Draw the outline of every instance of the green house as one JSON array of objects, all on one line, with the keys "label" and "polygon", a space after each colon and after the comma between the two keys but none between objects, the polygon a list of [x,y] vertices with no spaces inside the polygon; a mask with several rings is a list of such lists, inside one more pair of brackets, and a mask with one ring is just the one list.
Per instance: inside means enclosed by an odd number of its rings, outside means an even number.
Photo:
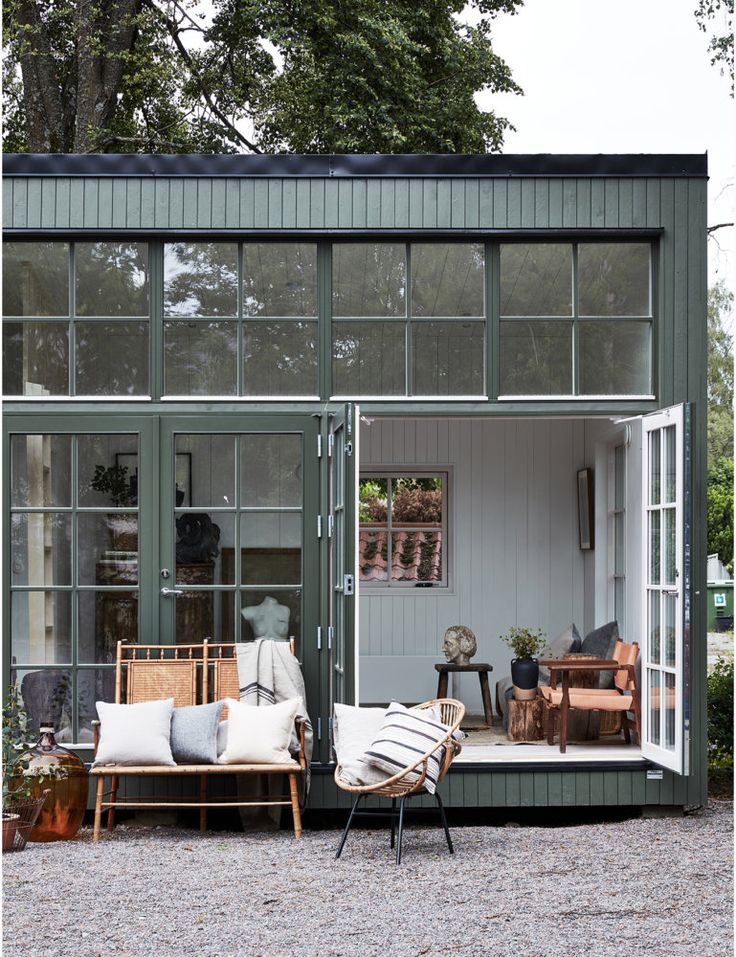
[{"label": "green house", "polygon": [[[641,741],[626,745],[618,734],[568,746],[502,746],[501,736],[463,750],[446,781],[449,805],[481,808],[698,805],[706,800],[706,540],[705,535],[706,157],[689,155],[263,156],[19,155],[5,157],[3,297],[4,448],[3,683],[18,682],[34,718],[53,718],[62,738],[90,760],[95,700],[113,698],[115,642],[248,641],[255,606],[275,599],[303,666],[316,741],[311,807],[343,806],[332,781],[332,703],[418,702],[435,696],[443,633],[453,623],[472,627],[493,682],[509,674],[510,651],[498,638],[513,625],[541,628],[551,638],[574,623],[581,635],[615,619],[622,638],[640,643]],[[482,710],[475,675],[461,675],[450,689],[473,713]]]}]

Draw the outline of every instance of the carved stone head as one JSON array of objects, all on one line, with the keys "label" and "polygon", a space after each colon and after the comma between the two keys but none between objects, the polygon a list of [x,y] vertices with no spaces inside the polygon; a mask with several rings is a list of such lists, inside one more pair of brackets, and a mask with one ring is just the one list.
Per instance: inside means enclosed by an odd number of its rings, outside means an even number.
[{"label": "carved stone head", "polygon": [[446,629],[442,649],[448,662],[460,665],[468,665],[470,658],[477,652],[477,643],[476,638],[472,630],[466,626],[456,625]]}]

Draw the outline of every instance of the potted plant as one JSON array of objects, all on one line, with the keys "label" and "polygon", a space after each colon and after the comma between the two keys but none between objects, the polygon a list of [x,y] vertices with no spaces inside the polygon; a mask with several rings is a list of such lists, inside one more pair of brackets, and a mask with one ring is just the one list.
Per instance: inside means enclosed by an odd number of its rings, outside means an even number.
[{"label": "potted plant", "polygon": [[[119,465],[107,466],[97,464],[90,484],[93,489],[109,496],[111,503],[117,508],[133,507],[137,506],[137,476],[128,477],[128,467]],[[108,525],[111,531],[113,548],[120,551],[138,551],[138,520],[136,515],[126,514],[108,514]]]},{"label": "potted plant", "polygon": [[528,700],[536,697],[539,677],[539,666],[535,656],[543,649],[545,642],[545,633],[538,629],[534,630],[515,626],[510,628],[509,633],[501,638],[513,651],[515,656],[511,663],[511,668],[514,696],[516,700]]}]

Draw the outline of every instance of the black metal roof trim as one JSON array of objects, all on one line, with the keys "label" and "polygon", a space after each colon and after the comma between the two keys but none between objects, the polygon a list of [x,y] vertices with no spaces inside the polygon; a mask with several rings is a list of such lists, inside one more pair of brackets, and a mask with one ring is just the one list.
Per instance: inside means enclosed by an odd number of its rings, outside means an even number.
[{"label": "black metal roof trim", "polygon": [[187,154],[8,154],[3,157],[3,174],[7,176],[38,176],[233,177],[311,177],[315,178],[386,177],[604,177],[707,177],[707,154],[496,154],[474,155],[437,154],[231,155]]}]

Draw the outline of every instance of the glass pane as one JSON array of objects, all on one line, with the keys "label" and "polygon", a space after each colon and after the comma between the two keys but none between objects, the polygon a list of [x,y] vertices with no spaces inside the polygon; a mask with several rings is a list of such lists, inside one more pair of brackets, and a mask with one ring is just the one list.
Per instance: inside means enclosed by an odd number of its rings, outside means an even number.
[{"label": "glass pane", "polygon": [[484,315],[484,249],[481,244],[459,243],[418,243],[411,246],[412,314],[418,317],[479,317]]},{"label": "glass pane", "polygon": [[617,321],[579,322],[580,393],[591,395],[648,395],[652,392],[651,371],[651,330],[648,323]]},{"label": "glass pane", "polygon": [[[78,595],[78,660],[83,663],[94,663],[115,664],[117,642],[123,638],[130,642],[138,642],[138,590],[126,591],[81,591]],[[118,576],[112,568],[105,576],[105,584],[124,584],[126,576],[122,571]],[[137,576],[127,575],[134,580]]]},{"label": "glass pane", "polygon": [[676,676],[670,673],[664,673],[664,692],[665,696],[664,707],[664,747],[670,750],[674,750],[675,744],[675,726],[676,704],[675,682]]},{"label": "glass pane", "polygon": [[261,637],[286,640],[290,637],[295,637],[298,643],[301,638],[301,589],[293,590],[277,590],[272,592],[261,590],[248,590],[240,593],[241,609],[240,616],[241,620],[239,640],[246,641]]},{"label": "glass pane", "polygon": [[391,479],[391,520],[393,526],[442,526],[442,478],[437,476],[419,478],[411,477]]},{"label": "glass pane", "polygon": [[219,632],[221,642],[230,643],[240,639],[235,634],[235,625],[239,615],[237,611],[240,607],[239,593],[235,591],[224,592],[214,592],[215,615],[220,621]]},{"label": "glass pane", "polygon": [[122,322],[107,323],[99,322],[76,322],[76,395],[148,395],[148,354],[149,322],[136,323]]},{"label": "glass pane", "polygon": [[7,242],[3,243],[2,294],[3,317],[25,316],[69,316],[69,245],[65,242],[34,242]]},{"label": "glass pane", "polygon": [[661,515],[658,510],[649,513],[649,544],[650,566],[650,584],[660,584],[661,552]]},{"label": "glass pane", "polygon": [[660,503],[661,485],[661,457],[660,430],[656,430],[649,433],[649,505],[655,505]]},{"label": "glass pane", "polygon": [[71,515],[67,513],[26,513],[11,515],[11,580],[13,586],[32,585],[50,586],[71,584]]},{"label": "glass pane", "polygon": [[34,434],[34,435],[11,435],[11,507],[47,507],[71,505],[71,437],[66,435]]},{"label": "glass pane", "polygon": [[78,481],[79,505],[83,507],[105,507],[110,506],[128,508],[138,506],[138,436],[134,434],[82,434],[77,437],[78,459]]},{"label": "glass pane", "polygon": [[69,361],[68,324],[56,322],[3,322],[3,391],[5,395],[67,395],[69,390],[68,375]]},{"label": "glass pane", "polygon": [[22,702],[34,730],[38,731],[41,725],[50,724],[56,729],[56,738],[60,743],[73,741],[72,722],[72,682],[71,671],[64,669],[44,669],[40,670],[22,670],[12,673],[11,677],[18,685]]},{"label": "glass pane", "polygon": [[359,479],[359,520],[361,524],[378,525],[386,525],[388,516],[388,478],[378,478],[367,477]]},{"label": "glass pane", "polygon": [[164,392],[169,395],[237,395],[237,323],[233,322],[164,322]]},{"label": "glass pane", "polygon": [[240,437],[240,484],[240,507],[299,507],[302,502],[302,436],[295,434],[245,434]]},{"label": "glass pane", "polygon": [[614,454],[615,460],[615,491],[614,496],[616,509],[623,509],[625,500],[625,449],[623,445],[615,446]]},{"label": "glass pane", "polygon": [[233,552],[235,520],[234,513],[218,512],[212,514],[187,512],[176,515],[175,528],[176,584],[197,586],[219,584],[234,584]]},{"label": "glass pane", "polygon": [[501,375],[500,393],[506,395],[568,395],[572,393],[572,324],[565,322],[515,322],[501,322],[500,351]]},{"label": "glass pane", "polygon": [[[214,635],[216,631],[215,607],[220,605],[216,600],[216,594],[212,591],[187,590],[175,598],[175,640],[177,644],[190,644],[202,642],[204,638]],[[202,569],[211,569],[210,565],[186,567],[193,569],[198,567]]]},{"label": "glass pane", "polygon": [[405,245],[401,243],[335,243],[333,247],[332,278],[332,303],[334,316],[398,317],[406,315],[406,274]]},{"label": "glass pane", "polygon": [[660,706],[661,675],[659,671],[648,669],[650,690],[649,711],[649,740],[654,745],[660,745],[661,739]]},{"label": "glass pane", "polygon": [[77,723],[78,729],[77,742],[81,744],[89,744],[94,740],[92,721],[98,718],[96,706],[96,701],[114,702],[115,696],[115,669],[107,668],[105,669],[86,669],[77,671]]},{"label": "glass pane", "polygon": [[264,243],[244,243],[243,248],[243,315],[248,316],[287,317],[317,317],[316,289],[317,263],[317,247],[315,243]]},{"label": "glass pane", "polygon": [[76,243],[76,315],[81,316],[149,316],[148,281],[148,245],[144,243],[97,242],[97,243]]},{"label": "glass pane", "polygon": [[484,390],[484,324],[480,322],[414,322],[412,326],[412,357],[413,393],[419,395],[482,395]]},{"label": "glass pane", "polygon": [[136,584],[138,580],[138,517],[136,513],[78,513],[77,518],[77,536],[78,584],[83,585],[118,585]]},{"label": "glass pane", "polygon": [[297,584],[301,583],[301,534],[302,516],[298,513],[273,513],[250,513],[241,516],[241,553],[242,583],[248,585],[266,585]]},{"label": "glass pane", "polygon": [[392,532],[392,564],[391,580],[407,582],[440,582],[442,578],[442,532],[438,531]]},{"label": "glass pane", "polygon": [[288,322],[248,322],[244,324],[243,339],[244,359],[243,394],[268,396],[279,395],[318,395],[317,323],[311,322]]},{"label": "glass pane", "polygon": [[667,503],[675,503],[676,499],[676,484],[677,472],[676,449],[676,435],[675,426],[668,426],[663,429],[664,443],[664,464],[665,478],[664,496],[663,501]]},{"label": "glass pane", "polygon": [[187,242],[164,245],[164,316],[215,317],[226,316],[237,317],[238,248],[236,243]]},{"label": "glass pane", "polygon": [[572,246],[568,244],[546,244],[502,244],[500,248],[500,260],[501,316],[522,316],[539,317],[572,315]]},{"label": "glass pane", "polygon": [[384,582],[388,580],[388,533],[384,531],[377,531],[361,529],[359,533],[359,573],[361,582]]},{"label": "glass pane", "polygon": [[663,664],[667,667],[674,668],[676,664],[676,629],[677,595],[663,594],[664,612],[664,625],[663,629],[664,639],[664,657]]},{"label": "glass pane", "polygon": [[663,583],[669,585],[674,585],[676,582],[676,512],[674,508],[663,509],[664,533],[664,576]]},{"label": "glass pane", "polygon": [[71,592],[29,591],[11,593],[11,667],[17,662],[21,664],[66,664],[72,662],[71,633]]},{"label": "glass pane", "polygon": [[660,616],[660,595],[659,591],[648,591],[648,598],[649,645],[649,659],[652,664],[661,664],[661,639]]},{"label": "glass pane", "polygon": [[[191,470],[189,495],[184,497],[182,505],[186,502],[191,507],[235,507],[235,435],[194,434],[180,434],[176,436],[176,450],[177,456],[182,453],[190,453]],[[177,463],[177,468],[180,490],[184,480],[183,466]]]},{"label": "glass pane", "polygon": [[579,314],[583,316],[650,316],[650,245],[645,243],[581,243],[578,247],[578,278]]},{"label": "glass pane", "polygon": [[333,322],[333,395],[400,395],[405,393],[405,327],[403,323],[353,322],[349,323]]}]

